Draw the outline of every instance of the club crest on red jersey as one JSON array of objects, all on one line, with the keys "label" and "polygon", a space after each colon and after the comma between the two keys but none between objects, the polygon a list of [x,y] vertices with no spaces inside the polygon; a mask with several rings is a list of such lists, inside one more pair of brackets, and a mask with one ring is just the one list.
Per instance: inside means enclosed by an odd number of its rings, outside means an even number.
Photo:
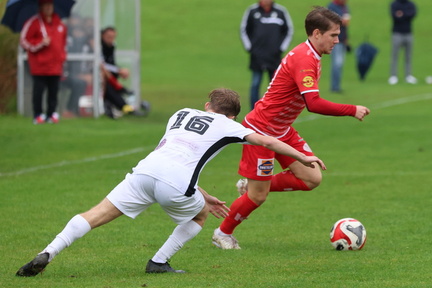
[{"label": "club crest on red jersey", "polygon": [[314,85],[314,81],[313,77],[309,76],[305,76],[302,81],[303,85],[304,86],[308,88],[312,87]]},{"label": "club crest on red jersey", "polygon": [[268,176],[273,175],[274,161],[274,159],[258,159],[257,168],[257,175],[260,176]]}]

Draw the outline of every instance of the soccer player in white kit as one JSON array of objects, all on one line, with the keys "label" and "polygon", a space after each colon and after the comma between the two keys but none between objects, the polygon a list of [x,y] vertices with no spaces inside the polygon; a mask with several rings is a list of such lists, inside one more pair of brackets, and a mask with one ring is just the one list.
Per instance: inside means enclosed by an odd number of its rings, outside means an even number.
[{"label": "soccer player in white kit", "polygon": [[54,257],[67,247],[93,229],[109,222],[124,214],[133,219],[154,203],[158,203],[177,225],[173,232],[159,250],[147,264],[145,273],[161,273],[168,272],[183,273],[183,270],[175,270],[166,262],[185,244],[200,232],[209,212],[218,217],[226,217],[229,210],[224,202],[208,194],[197,185],[200,173],[207,162],[230,143],[248,143],[262,146],[293,158],[310,167],[317,163],[322,169],[326,169],[325,165],[318,157],[306,155],[270,136],[262,136],[234,121],[240,110],[240,101],[237,93],[228,89],[217,89],[210,92],[209,96],[210,100],[205,105],[205,111],[186,108],[179,110],[169,119],[165,133],[156,149],[144,159],[140,161],[130,174],[110,192],[102,202],[88,211],[73,217],[51,243],[31,261],[19,269],[16,275],[26,277],[35,276],[42,271]]}]

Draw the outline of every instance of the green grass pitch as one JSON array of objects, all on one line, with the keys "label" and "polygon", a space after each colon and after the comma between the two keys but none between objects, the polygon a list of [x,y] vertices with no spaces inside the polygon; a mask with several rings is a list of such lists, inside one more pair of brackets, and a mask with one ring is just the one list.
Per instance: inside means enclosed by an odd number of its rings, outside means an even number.
[{"label": "green grass pitch", "polygon": [[[0,115],[0,287],[245,287],[430,287],[432,255],[430,249],[432,230],[430,223],[432,159],[432,86],[424,83],[425,76],[432,75],[429,45],[431,1],[417,0],[419,14],[414,24],[416,37],[413,70],[420,84],[389,86],[390,32],[389,1],[348,1],[352,11],[351,41],[355,49],[366,37],[379,48],[379,53],[365,82],[359,82],[353,53],[347,55],[343,79],[344,94],[330,94],[329,89],[330,57],[324,55],[321,88],[322,97],[339,103],[362,104],[372,109],[363,123],[348,117],[325,117],[305,112],[294,126],[327,165],[322,184],[315,190],[308,192],[272,193],[262,207],[254,212],[235,232],[243,250],[223,251],[211,246],[211,234],[221,221],[210,215],[202,232],[173,257],[171,263],[174,268],[187,270],[187,275],[145,275],[145,264],[171,233],[175,225],[156,204],[133,221],[124,217],[91,232],[58,255],[42,275],[32,278],[20,278],[13,276],[20,266],[29,261],[59,233],[70,218],[98,203],[131,169],[135,164],[155,147],[163,133],[167,119],[176,110],[185,107],[202,108],[211,89],[222,86],[236,90],[242,95],[243,108],[241,119],[247,111],[250,73],[247,69],[247,55],[242,49],[238,33],[239,23],[244,10],[252,1],[152,1],[142,1],[142,97],[152,102],[153,112],[146,118],[124,117],[116,121],[103,118],[64,119],[59,125],[32,126],[31,119],[15,115]],[[231,145],[206,166],[200,179],[200,185],[210,193],[230,203],[237,197],[235,186],[241,145]],[[335,251],[329,243],[330,228],[339,218],[352,217],[361,221],[367,229],[368,240],[362,251]],[[302,21],[312,5],[326,5],[327,1],[276,1],[288,8],[295,24],[295,36],[290,48],[306,39]]]}]

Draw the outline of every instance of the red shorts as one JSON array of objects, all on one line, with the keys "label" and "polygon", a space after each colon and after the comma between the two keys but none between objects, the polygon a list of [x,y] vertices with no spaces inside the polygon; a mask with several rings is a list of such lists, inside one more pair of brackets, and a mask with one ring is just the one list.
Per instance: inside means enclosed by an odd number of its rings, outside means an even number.
[{"label": "red shorts", "polygon": [[[238,173],[242,176],[251,179],[262,181],[270,181],[273,174],[275,158],[279,163],[283,170],[287,168],[294,162],[298,160],[281,154],[278,154],[262,146],[246,144],[243,145],[242,157],[240,161]],[[303,153],[308,156],[312,156],[314,155],[308,144],[303,139],[293,127],[290,127],[289,132],[284,136],[278,139],[281,141],[291,146],[298,151]],[[243,125],[249,128],[246,122],[242,122]]]}]

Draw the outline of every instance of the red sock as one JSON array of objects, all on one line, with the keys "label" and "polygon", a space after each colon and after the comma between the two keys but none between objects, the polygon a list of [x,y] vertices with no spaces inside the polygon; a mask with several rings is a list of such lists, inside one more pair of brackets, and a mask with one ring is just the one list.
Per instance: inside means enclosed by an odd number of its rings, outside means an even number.
[{"label": "red sock", "polygon": [[231,205],[229,215],[225,218],[220,227],[220,230],[224,233],[228,234],[232,234],[235,228],[244,220],[249,216],[252,211],[253,211],[260,206],[256,204],[249,198],[247,192],[240,197],[235,200]]},{"label": "red sock", "polygon": [[274,192],[277,191],[289,191],[300,190],[307,191],[311,190],[303,181],[298,178],[289,170],[284,171],[277,174],[272,177],[271,182],[270,191]]}]

